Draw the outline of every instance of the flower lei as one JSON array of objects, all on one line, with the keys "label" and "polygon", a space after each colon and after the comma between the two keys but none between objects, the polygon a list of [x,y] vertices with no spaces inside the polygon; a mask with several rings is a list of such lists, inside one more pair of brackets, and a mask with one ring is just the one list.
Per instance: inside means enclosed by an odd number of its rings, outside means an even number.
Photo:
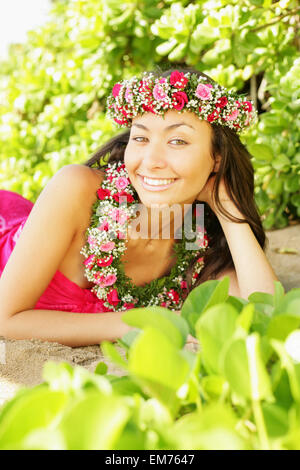
[{"label": "flower lei", "polygon": [[[131,184],[125,165],[121,162],[116,163],[108,164],[105,170],[106,176],[101,186],[97,191],[97,199],[92,208],[91,224],[86,233],[87,242],[80,252],[85,258],[85,275],[87,279],[95,284],[91,290],[101,300],[103,312],[121,311],[133,308],[155,305],[169,308],[173,310],[179,310],[187,293],[187,285],[184,275],[185,271],[192,259],[199,255],[193,277],[192,284],[194,283],[204,265],[202,256],[208,245],[208,239],[205,231],[197,234],[195,243],[199,250],[185,250],[184,246],[187,240],[185,232],[179,243],[174,243],[174,251],[177,257],[177,263],[171,270],[169,275],[152,281],[144,286],[135,286],[132,281],[125,273],[120,259],[126,248],[126,232],[131,220],[136,216],[138,199],[137,193]],[[195,212],[192,220],[195,222]]]},{"label": "flower lei", "polygon": [[251,101],[244,100],[244,96],[240,95],[217,84],[212,85],[205,77],[199,77],[194,73],[184,73],[174,70],[168,78],[155,78],[153,73],[144,72],[141,80],[135,76],[128,80],[124,80],[114,85],[111,93],[107,99],[107,116],[112,119],[121,127],[130,127],[132,118],[146,112],[163,115],[169,109],[174,109],[180,112],[187,110],[195,113],[198,117],[211,123],[215,123],[227,126],[239,133],[256,120],[257,114]]}]

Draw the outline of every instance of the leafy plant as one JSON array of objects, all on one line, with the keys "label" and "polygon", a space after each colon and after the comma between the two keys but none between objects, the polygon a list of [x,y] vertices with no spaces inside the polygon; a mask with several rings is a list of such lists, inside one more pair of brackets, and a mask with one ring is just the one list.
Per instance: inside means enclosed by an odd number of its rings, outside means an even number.
[{"label": "leafy plant", "polygon": [[266,229],[284,227],[300,216],[299,92],[299,3],[295,0],[285,0],[274,2],[270,0],[214,1],[132,0],[72,1],[56,0],[45,25],[29,33],[25,44],[11,46],[8,60],[0,64],[0,186],[4,189],[15,191],[34,202],[49,179],[63,165],[84,162],[99,146],[116,133],[116,128],[105,117],[105,98],[117,81],[156,67],[192,66],[208,74],[222,85],[251,95],[259,110],[259,124],[242,138],[252,152],[255,171],[255,197]]},{"label": "leafy plant", "polygon": [[[160,307],[127,310],[122,317],[126,323],[136,327],[116,343],[126,352],[123,359],[115,345],[105,340],[101,345],[104,355],[126,372],[121,378],[107,373],[107,366],[101,361],[93,374],[80,366],[72,367],[66,363],[46,362],[43,372],[44,383],[32,388],[19,390],[13,399],[4,404],[0,412],[0,449],[131,449],[135,450],[224,449],[245,450],[264,449],[283,450],[300,449],[300,289],[293,289],[285,294],[282,285],[276,280],[274,295],[258,292],[251,294],[247,300],[228,295],[229,278],[225,277],[222,281],[207,281],[190,293],[183,306],[181,316]],[[197,353],[185,348],[187,337],[191,333],[196,335],[200,344]]]}]

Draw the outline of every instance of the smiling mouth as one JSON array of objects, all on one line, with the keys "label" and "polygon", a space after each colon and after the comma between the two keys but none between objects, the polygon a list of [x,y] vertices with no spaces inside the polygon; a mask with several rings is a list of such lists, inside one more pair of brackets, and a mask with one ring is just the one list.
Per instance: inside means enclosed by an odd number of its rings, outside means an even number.
[{"label": "smiling mouth", "polygon": [[144,189],[155,191],[156,190],[162,190],[167,189],[173,185],[177,180],[179,178],[149,178],[141,175],[137,175]]}]

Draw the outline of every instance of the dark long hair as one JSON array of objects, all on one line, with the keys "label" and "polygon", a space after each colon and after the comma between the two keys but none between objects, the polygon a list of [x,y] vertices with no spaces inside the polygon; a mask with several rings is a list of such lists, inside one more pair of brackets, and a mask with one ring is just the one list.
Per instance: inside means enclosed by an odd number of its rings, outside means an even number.
[{"label": "dark long hair", "polygon": [[[212,129],[211,155],[215,161],[217,154],[221,156],[220,166],[216,176],[213,191],[213,196],[219,211],[233,222],[240,223],[248,223],[252,230],[260,246],[264,249],[266,238],[254,198],[254,170],[251,163],[251,155],[241,141],[236,132],[228,127],[211,123]],[[220,272],[235,267],[232,258],[224,233],[217,217],[208,205],[204,203],[205,226],[210,241],[209,246],[204,255],[204,267],[192,288],[192,277],[194,266],[197,261],[197,257],[191,262],[187,270],[186,277],[189,291],[209,279],[214,279]],[[109,163],[120,161],[124,161],[124,154],[130,135],[130,130],[126,130],[112,138],[98,149],[92,157],[83,164],[87,166],[102,169]],[[218,197],[218,189],[222,177],[230,197],[243,216],[242,220],[230,215],[223,207]],[[205,74],[192,68],[175,67],[181,72],[185,73],[189,72],[201,77],[205,76],[213,85],[215,82]],[[169,69],[163,72],[158,68],[151,73],[157,76],[168,77],[175,69]]]}]

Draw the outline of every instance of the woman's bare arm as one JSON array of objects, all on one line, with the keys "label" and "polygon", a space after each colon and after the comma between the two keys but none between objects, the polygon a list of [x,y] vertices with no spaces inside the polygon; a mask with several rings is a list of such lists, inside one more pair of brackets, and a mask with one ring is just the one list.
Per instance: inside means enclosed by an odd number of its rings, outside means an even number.
[{"label": "woman's bare arm", "polygon": [[121,321],[122,313],[110,313],[88,314],[48,310],[35,310],[34,306],[52,279],[78,230],[82,216],[82,212],[90,209],[94,197],[91,191],[92,175],[90,168],[79,165],[67,165],[59,170],[48,183],[37,200],[26,222],[14,249],[8,260],[0,280],[0,335],[10,338],[20,339],[37,338],[44,340],[53,341],[72,346],[95,344],[104,339],[111,339],[120,337],[131,328]]}]

